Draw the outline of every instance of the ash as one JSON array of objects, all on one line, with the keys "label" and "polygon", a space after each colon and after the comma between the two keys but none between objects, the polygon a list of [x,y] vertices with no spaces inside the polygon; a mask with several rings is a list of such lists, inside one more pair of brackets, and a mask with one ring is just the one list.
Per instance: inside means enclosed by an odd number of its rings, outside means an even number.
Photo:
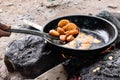
[{"label": "ash", "polygon": [[113,46],[115,47],[108,53],[95,56],[91,56],[80,59],[76,58],[72,59],[67,63],[65,64],[67,72],[69,73],[69,79],[67,80],[119,80],[120,78],[120,49],[117,47],[119,47],[117,42],[117,46]]}]

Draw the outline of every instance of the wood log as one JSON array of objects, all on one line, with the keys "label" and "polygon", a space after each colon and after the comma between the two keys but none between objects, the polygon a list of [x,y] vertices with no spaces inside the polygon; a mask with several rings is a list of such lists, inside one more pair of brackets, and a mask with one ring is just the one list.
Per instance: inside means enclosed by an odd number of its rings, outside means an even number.
[{"label": "wood log", "polygon": [[61,64],[60,64],[55,67],[47,71],[41,75],[34,79],[35,80],[67,80],[67,74],[65,70],[63,65]]}]

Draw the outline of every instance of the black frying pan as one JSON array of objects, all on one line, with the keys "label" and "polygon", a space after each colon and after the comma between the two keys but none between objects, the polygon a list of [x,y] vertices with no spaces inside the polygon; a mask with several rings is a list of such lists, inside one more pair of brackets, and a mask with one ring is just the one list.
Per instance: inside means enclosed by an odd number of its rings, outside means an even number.
[{"label": "black frying pan", "polygon": [[60,54],[62,53],[66,55],[75,56],[82,56],[98,54],[104,51],[105,50],[115,42],[118,36],[118,31],[116,26],[107,20],[99,17],[94,16],[82,15],[68,15],[70,16],[66,16],[60,17],[49,22],[45,25],[42,31],[46,33],[47,33],[52,29],[56,29],[58,22],[62,19],[67,19],[74,23],[78,26],[81,31],[84,31],[89,34],[90,32],[90,34],[94,34],[104,42],[99,46],[86,50],[71,48],[63,47],[62,45],[58,44],[52,40],[51,40],[46,37],[45,40],[49,43],[47,43],[50,47],[53,50],[57,53],[61,53]]},{"label": "black frying pan", "polygon": [[48,43],[51,48],[52,49],[57,52],[67,54],[65,55],[76,56],[89,55],[94,54],[98,54],[102,52],[108,48],[110,45],[111,47],[111,44],[115,42],[118,36],[118,31],[115,25],[105,19],[98,17],[91,16],[85,15],[69,15],[71,16],[66,16],[55,19],[47,23],[43,29],[43,33],[44,32],[48,33],[50,31],[48,30],[55,29],[56,29],[58,22],[62,19],[67,19],[76,24],[80,29],[80,30],[84,30],[82,31],[86,30],[86,32],[91,33],[98,35],[98,37],[102,39],[103,43],[103,44],[97,47],[92,48],[87,50],[83,50],[70,48],[64,47],[55,43],[54,42],[49,40],[50,39],[46,39]]}]

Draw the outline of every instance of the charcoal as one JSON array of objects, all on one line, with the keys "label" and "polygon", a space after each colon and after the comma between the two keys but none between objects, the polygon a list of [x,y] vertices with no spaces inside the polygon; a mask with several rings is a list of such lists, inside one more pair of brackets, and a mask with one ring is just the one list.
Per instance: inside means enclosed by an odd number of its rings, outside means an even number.
[{"label": "charcoal", "polygon": [[[79,59],[80,60],[79,62],[76,60],[75,59],[76,62],[77,63],[73,65],[72,60],[68,63],[66,64],[68,64],[67,67],[71,66],[70,67],[71,69],[72,70],[67,72],[69,73],[71,77],[70,76],[68,80],[77,80],[73,77],[75,76],[79,76],[80,78],[80,80],[120,80],[120,36],[118,36],[118,38],[114,44],[114,47],[110,50],[111,51],[105,54],[102,54],[98,56],[92,56],[91,58],[87,57],[88,58]],[[114,24],[118,29],[119,31],[120,29],[120,24],[119,20],[110,13],[106,11],[103,11],[96,16],[98,16],[108,20]],[[81,65],[78,65],[76,64],[80,64]]]},{"label": "charcoal", "polygon": [[28,36],[24,38],[19,40],[15,40],[13,41],[7,46],[5,54],[5,63],[7,67],[9,72],[19,71],[24,77],[30,78],[34,78],[51,68],[58,64],[59,62],[60,64],[60,58],[58,54],[56,54],[51,50],[50,49],[47,45],[47,44],[43,38],[36,36]]},{"label": "charcoal", "polygon": [[[110,54],[105,55],[103,59],[100,58],[99,61],[100,62],[98,62],[94,64],[93,64],[86,69],[87,68],[82,68],[80,71],[80,76],[82,80],[119,80],[120,78],[120,53],[119,55],[120,51],[120,50],[117,50],[113,52],[108,53]],[[101,67],[99,68],[101,69],[95,72],[92,71],[97,67]],[[112,55],[113,56],[113,60],[109,60],[108,57]]]}]

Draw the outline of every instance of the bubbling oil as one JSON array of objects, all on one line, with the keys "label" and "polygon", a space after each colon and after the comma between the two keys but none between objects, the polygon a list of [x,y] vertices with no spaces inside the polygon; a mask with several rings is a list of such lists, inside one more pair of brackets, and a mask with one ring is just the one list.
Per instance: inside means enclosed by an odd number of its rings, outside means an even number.
[{"label": "bubbling oil", "polygon": [[81,29],[81,31],[80,32],[74,40],[62,46],[70,48],[82,49],[81,50],[83,49],[84,50],[90,49],[94,49],[99,47],[105,44],[106,43],[107,43],[106,37],[103,38],[103,35],[100,34],[100,30],[99,33],[97,29],[97,31],[93,31],[85,29]]}]

